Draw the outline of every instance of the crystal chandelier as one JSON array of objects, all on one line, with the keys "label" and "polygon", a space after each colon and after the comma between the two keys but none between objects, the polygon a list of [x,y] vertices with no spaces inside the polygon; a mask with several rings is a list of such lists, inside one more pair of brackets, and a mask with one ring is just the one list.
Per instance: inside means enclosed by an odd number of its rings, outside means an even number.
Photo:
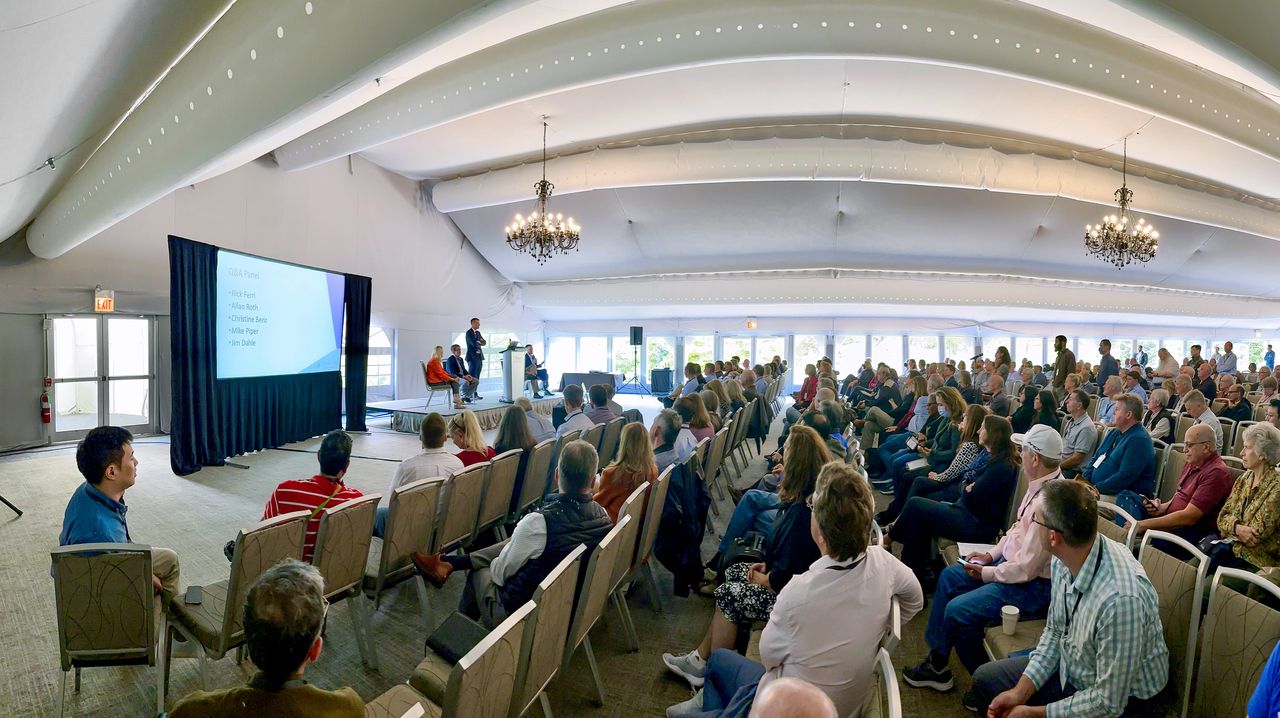
[{"label": "crystal chandelier", "polygon": [[514,222],[505,228],[507,243],[513,250],[530,253],[542,265],[554,254],[576,251],[580,236],[580,227],[572,217],[566,218],[560,214],[552,215],[546,206],[555,186],[546,179],[546,140],[547,124],[544,117],[543,153],[542,160],[543,178],[533,186],[537,197],[536,210],[527,219],[517,212]]},{"label": "crystal chandelier", "polygon": [[1142,217],[1131,223],[1129,208],[1133,198],[1133,192],[1127,188],[1127,137],[1124,146],[1124,157],[1122,167],[1122,187],[1114,193],[1120,208],[1119,214],[1106,216],[1100,225],[1086,225],[1085,246],[1088,253],[1111,263],[1119,269],[1135,261],[1146,263],[1155,257],[1158,247],[1159,232]]}]

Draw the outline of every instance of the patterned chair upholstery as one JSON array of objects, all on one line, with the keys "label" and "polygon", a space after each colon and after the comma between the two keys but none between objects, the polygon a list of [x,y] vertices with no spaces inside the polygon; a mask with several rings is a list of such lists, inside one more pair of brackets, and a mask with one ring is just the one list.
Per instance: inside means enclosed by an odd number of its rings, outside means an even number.
[{"label": "patterned chair upholstery", "polygon": [[1244,716],[1249,700],[1272,650],[1280,636],[1280,612],[1248,596],[1236,588],[1242,581],[1246,587],[1264,591],[1275,600],[1280,601],[1280,588],[1252,574],[1234,569],[1219,568],[1213,577],[1200,645],[1200,654],[1195,681],[1195,699],[1191,714],[1195,718],[1216,718],[1220,716]]},{"label": "patterned chair upholstery", "polygon": [[441,521],[436,536],[436,551],[447,553],[470,543],[474,536],[481,503],[485,490],[491,466],[491,462],[480,462],[472,465],[454,475],[448,482],[448,489]]},{"label": "patterned chair upholstery", "polygon": [[480,504],[475,535],[491,529],[495,530],[499,538],[505,538],[505,530],[502,525],[507,520],[519,468],[522,449],[517,448],[505,452],[491,460],[487,485]]},{"label": "patterned chair upholstery", "polygon": [[[1098,533],[1112,540],[1122,544],[1132,551],[1136,527],[1136,519],[1115,504],[1098,501],[1098,520],[1097,525]],[[1114,519],[1117,515],[1125,522],[1123,527],[1117,525]]]},{"label": "patterned chair upholstery", "polygon": [[363,593],[374,601],[374,610],[379,609],[382,596],[391,588],[405,581],[413,581],[421,608],[426,618],[426,626],[432,625],[425,580],[417,572],[411,558],[413,551],[432,553],[438,502],[445,481],[442,477],[415,481],[398,487],[391,494],[383,539],[372,539],[363,582]]},{"label": "patterned chair upholstery", "polygon": [[610,595],[619,614],[632,651],[639,651],[638,637],[625,600],[625,587],[635,567],[634,558],[637,554],[639,536],[645,513],[646,496],[650,486],[648,482],[643,482],[626,499],[619,512],[619,517],[631,517],[625,529],[619,537],[620,548],[618,557],[614,563],[610,578]]},{"label": "patterned chair upholstery", "polygon": [[597,424],[587,431],[581,438],[597,450],[597,455],[599,453],[606,425],[602,424]]},{"label": "patterned chair upholstery", "polygon": [[579,545],[539,584],[532,598],[537,608],[534,619],[526,625],[524,648],[509,718],[518,718],[530,708],[535,700],[540,700],[545,714],[550,716],[550,708],[545,689],[557,674],[562,662],[573,613],[574,597],[578,577],[584,568],[583,561],[587,547]]},{"label": "patterned chair upholstery", "polygon": [[155,614],[152,577],[152,559],[150,546],[136,544],[94,543],[60,547],[51,551],[59,650],[62,678],[58,701],[58,714],[63,715],[67,673],[74,669],[74,691],[80,691],[80,672],[83,667],[130,665],[156,666]]},{"label": "patterned chair upholstery", "polygon": [[[1205,578],[1208,568],[1208,558],[1194,546],[1177,536],[1162,531],[1147,531],[1143,537],[1139,553],[1139,560],[1158,597],[1158,606],[1166,645],[1169,652],[1169,666],[1168,689],[1163,693],[1175,702],[1173,706],[1180,716],[1185,716],[1190,692],[1196,644],[1198,636]],[[1174,545],[1191,556],[1194,563],[1184,561],[1170,554],[1159,545],[1153,545],[1152,541],[1162,541]]]},{"label": "patterned chair upholstery", "polygon": [[[725,427],[716,432],[706,453],[704,467],[704,476],[713,497],[722,501],[726,499],[726,493],[717,481],[721,474],[722,467],[729,429]],[[712,505],[718,516],[719,512],[717,501],[713,500]]]},{"label": "patterned chair upholstery", "polygon": [[1158,485],[1157,490],[1157,497],[1162,501],[1169,501],[1176,491],[1178,482],[1187,460],[1187,454],[1183,451],[1168,449],[1166,455],[1161,474],[1157,474]]},{"label": "patterned chair upholstery", "polygon": [[546,490],[546,478],[550,472],[551,460],[556,448],[556,438],[549,438],[537,444],[532,448],[530,457],[527,461],[524,479],[522,484],[515,514],[512,518],[516,518],[540,502]]},{"label": "patterned chair upholstery", "polygon": [[[380,494],[371,494],[322,510],[312,562],[323,576],[327,600],[332,604],[358,596],[363,585],[378,502],[382,499]],[[374,670],[378,670],[376,651],[371,637],[369,620],[358,601],[345,602],[351,619],[359,653],[364,663]]]},{"label": "patterned chair upholstery", "polygon": [[626,422],[626,417],[618,417],[606,423],[599,450],[599,459],[601,467],[607,466],[613,459],[619,447],[621,431]]},{"label": "patterned chair upholstery", "polygon": [[623,535],[632,518],[624,515],[601,541],[591,555],[576,605],[560,671],[566,671],[579,645],[583,648],[591,673],[599,704],[604,705],[604,694],[602,680],[589,637],[589,632],[601,616],[612,588],[608,579],[612,576],[613,564],[620,559],[623,549]]},{"label": "patterned chair upholstery", "polygon": [[649,495],[647,506],[643,513],[644,519],[640,528],[634,560],[626,582],[638,581],[643,573],[650,601],[655,612],[662,613],[662,604],[652,566],[652,556],[670,484],[670,477],[675,465],[673,464],[659,474]]},{"label": "patterned chair upholstery", "polygon": [[229,579],[204,586],[202,604],[189,605],[178,599],[170,603],[161,626],[161,654],[163,665],[157,693],[158,711],[162,713],[168,681],[170,649],[175,633],[197,642],[205,649],[198,655],[201,686],[207,685],[205,659],[218,660],[243,643],[243,613],[248,589],[264,571],[287,558],[301,559],[306,525],[311,514],[307,510],[279,515],[239,532],[235,541]]},{"label": "patterned chair upholstery", "polygon": [[403,718],[407,715],[414,715],[419,707],[423,710],[421,714],[424,718],[440,718],[442,714],[439,706],[433,703],[406,684],[397,684],[372,701],[366,704],[365,711],[366,718]]}]

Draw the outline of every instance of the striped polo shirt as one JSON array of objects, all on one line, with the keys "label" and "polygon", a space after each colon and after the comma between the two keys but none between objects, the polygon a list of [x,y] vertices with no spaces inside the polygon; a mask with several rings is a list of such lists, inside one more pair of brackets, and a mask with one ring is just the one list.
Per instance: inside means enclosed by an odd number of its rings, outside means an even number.
[{"label": "striped polo shirt", "polygon": [[[288,480],[278,486],[267,502],[262,519],[266,520],[287,513],[299,511],[313,511],[321,505],[328,508],[362,496],[359,490],[334,481],[322,475],[316,475],[308,479]],[[303,560],[309,563],[312,559],[322,512],[316,512],[307,523],[304,543]]]}]

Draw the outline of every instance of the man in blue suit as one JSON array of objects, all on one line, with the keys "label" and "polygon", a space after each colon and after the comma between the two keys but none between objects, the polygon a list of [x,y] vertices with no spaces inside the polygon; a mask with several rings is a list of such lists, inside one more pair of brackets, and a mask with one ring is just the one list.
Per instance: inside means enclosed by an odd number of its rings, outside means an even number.
[{"label": "man in blue suit", "polygon": [[444,364],[445,370],[450,376],[461,380],[461,397],[463,402],[471,403],[475,397],[475,393],[478,385],[478,379],[468,372],[461,354],[461,346],[454,343],[451,347],[452,354],[446,360]]},{"label": "man in blue suit", "polygon": [[[470,323],[470,328],[466,333],[466,357],[468,368],[468,373],[478,381],[481,376],[481,371],[483,363],[483,348],[487,343],[479,331],[480,323],[479,318],[471,318]],[[475,399],[484,399],[477,395]]]},{"label": "man in blue suit", "polygon": [[526,379],[532,380],[535,398],[539,396],[539,382],[541,382],[541,388],[549,395],[554,393],[549,387],[549,378],[547,370],[544,369],[542,363],[538,362],[534,353],[532,344],[525,344],[526,353],[524,359],[525,375]]}]

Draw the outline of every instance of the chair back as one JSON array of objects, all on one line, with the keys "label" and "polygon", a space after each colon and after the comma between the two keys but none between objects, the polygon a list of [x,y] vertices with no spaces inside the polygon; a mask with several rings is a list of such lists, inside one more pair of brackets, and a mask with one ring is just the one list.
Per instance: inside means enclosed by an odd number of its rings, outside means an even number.
[{"label": "chair back", "polygon": [[1195,420],[1191,417],[1185,414],[1179,414],[1175,431],[1174,439],[1176,443],[1184,443],[1186,433]]},{"label": "chair back", "polygon": [[899,598],[896,595],[891,598],[890,605],[889,625],[887,630],[880,642],[880,647],[891,653],[892,653],[901,640],[902,634],[902,617],[901,606]]},{"label": "chair back", "polygon": [[600,451],[602,440],[606,425],[604,424],[597,424],[586,431],[581,438],[597,450],[598,456]]},{"label": "chair back", "polygon": [[615,456],[619,446],[621,432],[626,422],[625,417],[618,417],[606,423],[599,449],[600,466],[604,467],[611,463]]},{"label": "chair back", "polygon": [[641,566],[647,562],[652,554],[665,505],[666,499],[670,485],[670,478],[675,465],[673,463],[660,473],[650,493],[644,515],[634,563]]},{"label": "chair back", "polygon": [[445,482],[445,478],[437,477],[414,481],[397,487],[391,494],[378,563],[377,574],[373,578],[372,585],[366,585],[366,589],[376,598],[386,586],[414,575],[415,568],[410,555],[415,552],[435,553],[432,543],[434,537],[438,502]]},{"label": "chair back", "polygon": [[475,533],[480,506],[491,466],[491,462],[479,462],[468,467],[454,475],[444,486],[445,504],[435,543],[437,552],[447,553],[470,542]]},{"label": "chair back", "polygon": [[1187,461],[1187,454],[1183,451],[1171,449],[1167,453],[1161,473],[1157,475],[1158,482],[1156,496],[1162,501],[1168,501],[1176,491],[1179,480]]},{"label": "chair back", "polygon": [[619,558],[623,548],[621,540],[632,518],[624,516],[605,536],[591,554],[580,592],[576,604],[561,667],[562,671],[566,669],[572,656],[602,614],[607,600],[612,590],[610,580],[614,564]]},{"label": "chair back", "polygon": [[[1175,707],[1184,716],[1188,706],[1204,589],[1208,565],[1208,558],[1189,542],[1173,534],[1155,530],[1144,533],[1139,552],[1139,561],[1157,594],[1160,618],[1169,655],[1169,694],[1176,700]],[[1184,561],[1151,542],[1158,539],[1174,545],[1191,556],[1191,562]]]},{"label": "chair back", "polygon": [[710,444],[705,456],[704,467],[705,480],[710,484],[718,475],[724,456],[729,429],[725,427],[717,431]]},{"label": "chair back", "polygon": [[[1098,532],[1132,550],[1134,537],[1136,530],[1136,519],[1121,508],[1115,504],[1099,501],[1097,525]],[[1118,526],[1112,518],[1119,515],[1125,522],[1124,527]],[[1106,515],[1109,510],[1111,516]]]},{"label": "chair back", "polygon": [[380,494],[369,494],[322,510],[312,562],[323,576],[326,596],[331,598],[356,591],[363,582]]},{"label": "chair back", "polygon": [[139,664],[154,666],[156,654],[156,624],[153,603],[152,563],[151,548],[146,545],[126,543],[94,543],[58,547],[51,552],[60,662],[64,672],[76,666]]},{"label": "chair back", "polygon": [[1261,422],[1259,421],[1241,421],[1237,423],[1233,442],[1231,446],[1230,455],[1236,457],[1242,456],[1244,440],[1244,435],[1248,428]]},{"label": "chair back", "polygon": [[1219,452],[1223,454],[1228,454],[1233,447],[1237,430],[1237,423],[1233,420],[1228,418],[1218,417],[1218,421],[1220,425],[1222,434],[1222,444],[1218,448]]},{"label": "chair back", "polygon": [[1195,680],[1194,705],[1191,714],[1195,718],[1211,718],[1246,715],[1248,702],[1280,634],[1280,612],[1227,584],[1226,580],[1265,592],[1273,604],[1280,601],[1280,589],[1270,582],[1251,573],[1231,568],[1218,568],[1211,581],[1208,610],[1205,616]]},{"label": "chair back", "polygon": [[1162,478],[1162,472],[1169,449],[1167,444],[1154,438],[1152,441],[1155,459],[1153,476],[1158,486]]},{"label": "chair back", "polygon": [[1100,401],[1096,398],[1091,398],[1089,406],[1086,410],[1087,415],[1089,416],[1091,420],[1097,421],[1100,408]]},{"label": "chair back", "polygon": [[1013,525],[1017,517],[1018,509],[1029,487],[1029,478],[1025,470],[1025,466],[1019,470],[1017,482],[1014,493],[1010,496],[1010,501],[1007,507],[1005,525],[1006,529]]},{"label": "chair back", "polygon": [[879,648],[873,666],[871,686],[861,712],[862,718],[902,718],[901,694],[896,672],[889,654],[884,648]]},{"label": "chair back", "polygon": [[481,532],[503,523],[507,518],[511,504],[523,449],[517,448],[506,451],[492,459],[487,482],[479,509],[476,532]]},{"label": "chair back", "polygon": [[445,691],[441,714],[455,718],[491,718],[509,713],[515,686],[513,678],[518,672],[526,623],[532,620],[535,609],[534,602],[526,602],[493,630],[455,665],[450,675]]},{"label": "chair back", "polygon": [[1097,452],[1111,427],[1105,425],[1095,420],[1094,424],[1096,436],[1092,451],[1090,456],[1096,456]]},{"label": "chair back", "polygon": [[699,472],[702,472],[706,464],[706,456],[712,438],[703,438],[696,443],[694,454]]},{"label": "chair back", "polygon": [[646,499],[650,486],[649,482],[644,482],[627,497],[619,511],[619,519],[629,515],[631,519],[619,540],[622,545],[612,571],[610,582],[611,591],[616,590],[633,567],[638,547],[638,541],[644,518]]},{"label": "chair back", "polygon": [[587,550],[585,545],[578,545],[535,589],[532,600],[537,607],[533,620],[526,623],[523,651],[509,718],[518,718],[523,715],[556,675],[562,663],[574,607],[574,594],[582,560]]},{"label": "chair back", "polygon": [[243,613],[248,590],[262,573],[286,558],[301,559],[306,528],[312,512],[304,510],[285,514],[263,521],[248,529],[241,529],[235,540],[219,646],[211,647],[219,655],[243,640]]},{"label": "chair back", "polygon": [[1210,408],[1212,412],[1216,415],[1228,406],[1228,402],[1226,398],[1219,397],[1212,400]]},{"label": "chair back", "polygon": [[533,506],[540,502],[546,491],[552,457],[556,448],[556,439],[552,437],[538,443],[532,448],[530,458],[527,460],[523,483],[522,482],[516,513],[521,514]]}]

